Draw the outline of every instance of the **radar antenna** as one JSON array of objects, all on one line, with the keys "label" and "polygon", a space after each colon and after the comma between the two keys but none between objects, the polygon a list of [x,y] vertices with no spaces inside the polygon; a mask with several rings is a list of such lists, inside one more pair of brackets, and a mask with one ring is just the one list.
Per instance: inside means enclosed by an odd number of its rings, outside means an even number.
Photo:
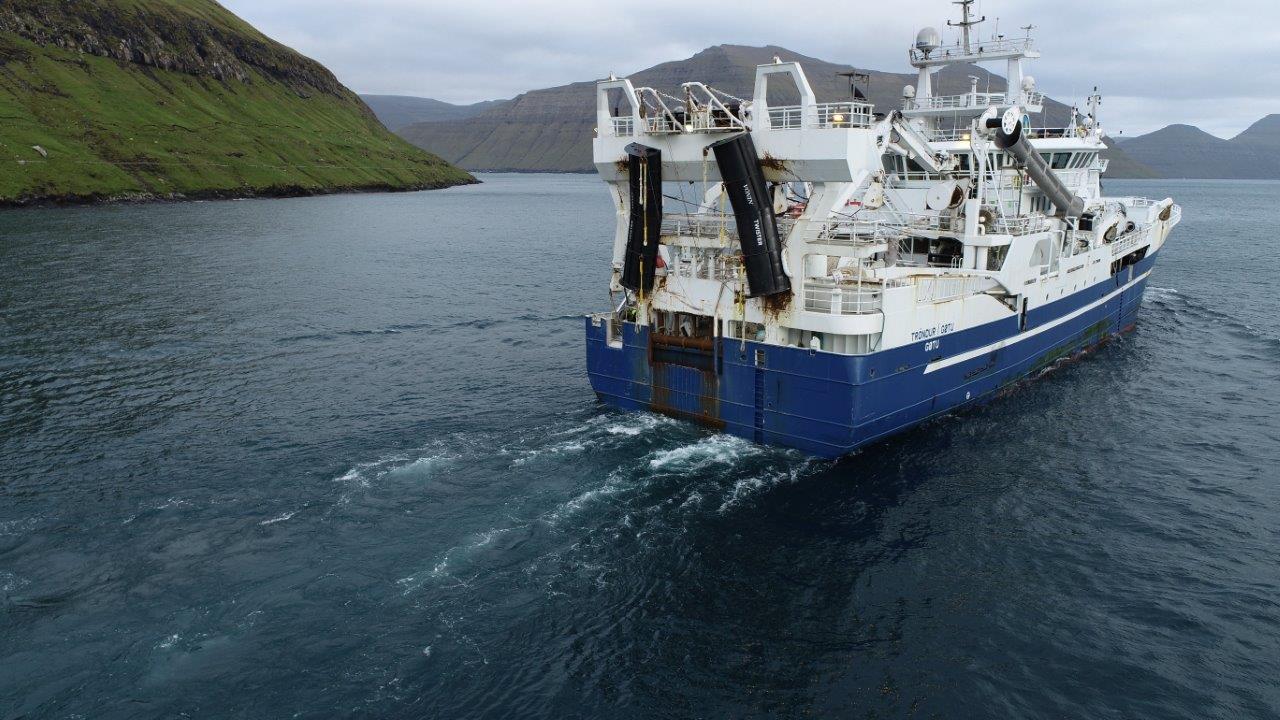
[{"label": "radar antenna", "polygon": [[963,19],[959,24],[948,20],[948,26],[962,28],[963,36],[963,44],[965,54],[971,54],[971,28],[985,21],[987,18],[984,16],[976,20],[972,19],[972,6],[976,0],[953,0],[953,4],[961,5],[963,14]]}]

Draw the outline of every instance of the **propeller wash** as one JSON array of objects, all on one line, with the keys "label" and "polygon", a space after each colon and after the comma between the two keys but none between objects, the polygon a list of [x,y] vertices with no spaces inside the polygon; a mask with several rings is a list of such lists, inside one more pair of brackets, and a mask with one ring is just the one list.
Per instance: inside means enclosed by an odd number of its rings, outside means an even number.
[{"label": "propeller wash", "polygon": [[[836,457],[942,414],[974,403],[1133,327],[1153,264],[1182,211],[1171,199],[1102,198],[1100,180],[1107,167],[1096,93],[1085,115],[1073,110],[1065,127],[1035,127],[1046,102],[1023,63],[1040,56],[1031,38],[972,39],[968,4],[964,3],[963,39],[945,46],[937,29],[924,29],[909,54],[919,82],[903,91],[903,109],[881,114],[855,90],[853,101],[819,104],[800,64],[777,61],[757,68],[753,99],[741,100],[697,82],[684,83],[682,99],[614,77],[598,83],[594,163],[611,190],[618,214],[608,312],[586,318],[587,364],[592,388],[605,403],[624,409],[651,410],[703,423],[756,442],[793,447],[818,456]],[[1008,92],[979,92],[977,78],[963,95],[934,94],[933,76],[947,65],[1007,62]],[[695,201],[673,209],[663,186],[696,187]],[[770,86],[797,96],[798,105],[771,106]]]}]

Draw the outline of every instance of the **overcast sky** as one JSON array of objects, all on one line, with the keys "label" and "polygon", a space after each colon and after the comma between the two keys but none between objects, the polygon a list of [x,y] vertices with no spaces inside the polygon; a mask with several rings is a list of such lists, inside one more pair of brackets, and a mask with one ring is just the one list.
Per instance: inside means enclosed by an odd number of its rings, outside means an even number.
[{"label": "overcast sky", "polygon": [[[906,50],[920,26],[944,24],[955,8],[945,0],[812,0],[805,2],[738,0],[648,0],[636,3],[566,0],[221,0],[223,4],[274,38],[328,65],[346,85],[361,93],[416,95],[460,103],[511,97],[523,91],[640,70],[718,44],[779,45],[805,55],[877,70],[907,72]],[[1265,0],[980,0],[981,13],[989,18],[984,30],[1016,33],[1018,26],[1034,23],[1044,58],[1030,64],[1042,90],[1064,102],[1082,100],[1097,83],[1104,94],[1103,121],[1112,134],[1137,135],[1180,121],[1228,138],[1269,113],[1280,113],[1280,1]],[[991,64],[990,69],[1003,75],[1002,64]]]}]

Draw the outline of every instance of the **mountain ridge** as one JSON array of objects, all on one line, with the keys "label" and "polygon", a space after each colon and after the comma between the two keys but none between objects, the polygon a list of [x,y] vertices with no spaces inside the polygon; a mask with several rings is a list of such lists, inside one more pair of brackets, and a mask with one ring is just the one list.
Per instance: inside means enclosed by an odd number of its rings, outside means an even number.
[{"label": "mountain ridge", "polygon": [[361,98],[372,110],[386,128],[396,131],[417,123],[466,119],[472,117],[506,101],[502,100],[494,100],[464,105],[423,97],[399,95],[360,94]]},{"label": "mountain ridge", "polygon": [[1193,179],[1280,179],[1280,115],[1268,115],[1232,139],[1220,138],[1192,125],[1176,123],[1144,135],[1126,138],[1120,146],[1129,157],[1155,170],[1161,177]]},{"label": "mountain ridge", "polygon": [[[526,92],[465,120],[419,123],[399,130],[402,137],[463,167],[476,171],[561,172],[594,172],[590,142],[595,123],[594,79]],[[753,91],[756,65],[770,62],[774,56],[801,63],[820,103],[849,98],[848,80],[836,73],[858,70],[869,73],[870,81],[862,90],[880,108],[900,106],[903,86],[915,83],[915,74],[870,71],[814,58],[777,46],[716,45],[685,59],[665,62],[629,75],[637,85],[647,85],[675,94],[683,81],[703,80],[727,94],[748,97]],[[934,80],[941,92],[958,94],[969,91],[971,75],[979,78],[979,88],[999,92],[1006,88],[1005,79],[974,65],[946,68]],[[1071,109],[1059,102],[1048,101],[1044,117],[1065,122]]]},{"label": "mountain ridge", "polygon": [[[589,141],[594,128],[594,81],[579,82],[528,91],[463,119],[440,119],[409,125],[398,130],[402,137],[463,167],[479,171],[554,172],[594,172]],[[1107,178],[1280,178],[1280,114],[1264,118],[1232,140],[1223,140],[1190,125],[1175,125],[1140,137],[1110,138],[1104,156],[1111,161]],[[863,69],[810,57],[779,46],[725,45],[709,47],[683,60],[668,61],[629,75],[634,82],[676,94],[680,82],[702,80],[729,94],[748,97],[753,90],[755,67],[776,57],[801,62],[820,102],[848,99],[847,80],[835,74],[858,69],[871,75],[864,92],[878,108],[900,108],[903,87],[916,81],[915,73],[896,73]],[[935,79],[935,87],[942,94],[960,94],[969,91],[971,76],[977,76],[980,89],[1000,92],[1006,88],[1005,79],[974,65],[945,68]],[[1034,120],[1046,126],[1066,126],[1071,108],[1049,98],[1045,112]]]}]

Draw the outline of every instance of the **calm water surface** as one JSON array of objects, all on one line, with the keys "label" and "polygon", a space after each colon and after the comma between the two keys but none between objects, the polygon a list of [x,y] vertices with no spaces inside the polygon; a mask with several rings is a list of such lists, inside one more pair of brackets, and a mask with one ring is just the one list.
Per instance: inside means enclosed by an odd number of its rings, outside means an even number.
[{"label": "calm water surface", "polygon": [[597,406],[584,376],[580,313],[602,309],[614,211],[595,177],[488,176],[484,186],[421,194],[8,212],[0,214],[0,718],[343,717],[505,718],[764,717],[1274,718],[1280,715],[1280,316],[1275,183],[1107,183],[1110,194],[1176,195],[1187,218],[1160,259],[1137,331],[985,408],[931,424],[835,464],[749,444],[654,416],[617,414]]}]

